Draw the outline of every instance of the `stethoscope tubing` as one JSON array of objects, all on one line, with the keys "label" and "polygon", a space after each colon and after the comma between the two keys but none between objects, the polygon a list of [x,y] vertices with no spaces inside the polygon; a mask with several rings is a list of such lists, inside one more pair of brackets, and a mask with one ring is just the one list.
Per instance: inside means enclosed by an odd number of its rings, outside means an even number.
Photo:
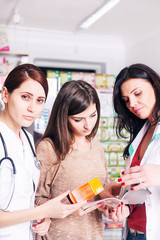
[{"label": "stethoscope tubing", "polygon": [[[1,133],[0,132],[0,137],[3,145],[4,153],[5,157],[0,160],[0,166],[4,160],[9,160],[11,162],[13,169],[13,174],[16,174],[16,168],[14,162],[8,155],[8,153],[5,141]],[[34,161],[37,168],[38,166],[38,169],[41,165],[40,161],[37,160],[36,154],[33,147],[31,142],[24,128],[22,126],[22,129],[28,141],[32,152],[34,157]]]},{"label": "stethoscope tubing", "polygon": [[28,141],[33,154],[34,158],[36,158],[36,154],[30,140],[24,128],[22,126],[22,129]]},{"label": "stethoscope tubing", "polygon": [[16,174],[16,169],[15,165],[13,161],[8,155],[8,153],[6,145],[3,137],[1,133],[0,132],[0,136],[3,146],[4,150],[4,154],[6,156],[0,160],[0,166],[4,160],[9,160],[11,162],[13,170],[13,174]]},{"label": "stethoscope tubing", "polygon": [[16,174],[16,169],[15,165],[13,161],[10,157],[7,156],[3,158],[0,160],[0,166],[4,160],[9,160],[11,162],[13,170],[13,174]]},{"label": "stethoscope tubing", "polygon": [[[14,162],[8,155],[8,153],[5,141],[1,133],[0,134],[0,139],[1,139],[4,151],[4,155],[5,155],[0,161],[0,167],[2,163],[2,162],[6,160],[9,160],[12,166],[13,170],[13,174],[14,182],[15,182],[16,168]],[[42,163],[38,160],[37,159],[36,154],[33,147],[31,142],[27,134],[27,133],[23,127],[22,129],[28,141],[32,152],[34,157],[34,162],[37,168],[40,168],[41,164]],[[14,185],[13,190],[9,201],[7,205],[7,207],[4,207],[6,208],[2,210],[6,210],[9,206],[13,196],[15,187],[15,183]],[[33,188],[35,192],[35,184],[33,181]]]}]

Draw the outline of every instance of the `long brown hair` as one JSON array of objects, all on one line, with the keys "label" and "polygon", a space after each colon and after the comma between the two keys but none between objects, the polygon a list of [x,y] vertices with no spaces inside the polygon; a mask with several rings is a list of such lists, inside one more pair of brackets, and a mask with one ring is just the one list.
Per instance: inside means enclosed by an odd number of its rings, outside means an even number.
[{"label": "long brown hair", "polygon": [[55,151],[57,155],[58,159],[63,160],[68,153],[73,142],[74,138],[72,130],[69,127],[68,120],[68,116],[78,114],[84,111],[91,103],[95,103],[98,116],[97,121],[91,133],[87,136],[86,136],[89,141],[96,135],[99,123],[100,113],[100,104],[98,96],[96,91],[91,85],[83,81],[79,80],[77,81],[66,82],[61,88],[55,100],[47,127],[42,139],[47,138],[47,137],[51,139],[54,145]]}]

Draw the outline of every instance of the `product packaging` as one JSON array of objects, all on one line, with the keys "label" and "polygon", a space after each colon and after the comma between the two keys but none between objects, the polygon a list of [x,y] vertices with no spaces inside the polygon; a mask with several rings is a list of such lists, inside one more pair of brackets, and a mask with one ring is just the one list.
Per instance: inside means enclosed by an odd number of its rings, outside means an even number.
[{"label": "product packaging", "polygon": [[99,178],[95,178],[93,179],[87,183],[76,189],[71,192],[67,195],[67,197],[71,204],[72,203],[77,203],[91,198],[98,194],[102,191],[104,190],[104,189],[102,185],[98,179]]}]

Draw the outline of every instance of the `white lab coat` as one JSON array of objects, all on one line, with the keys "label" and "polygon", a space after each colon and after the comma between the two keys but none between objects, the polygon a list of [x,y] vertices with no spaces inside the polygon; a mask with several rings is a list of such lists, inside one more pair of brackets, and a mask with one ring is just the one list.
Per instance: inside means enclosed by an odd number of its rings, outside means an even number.
[{"label": "white lab coat", "polygon": [[[147,240],[155,240],[159,239],[160,223],[159,225],[160,217],[160,186],[155,186],[157,187],[149,187],[149,189],[152,194],[148,196],[147,200],[145,201],[146,209],[147,224],[146,227],[146,234]],[[160,163],[160,125],[157,125],[154,132],[152,139],[149,144],[146,150],[140,165],[152,164],[156,164],[159,165]],[[135,139],[129,148],[129,152],[130,156],[128,158],[126,163],[126,167],[129,168],[136,151],[142,139],[148,128],[149,124],[148,120],[140,131]],[[125,233],[123,239],[126,239]]]},{"label": "white lab coat", "polygon": [[[30,147],[27,139],[22,130],[21,131],[21,135],[24,144],[22,146],[22,143],[18,136],[10,129],[4,123],[0,122],[0,131],[2,134],[6,144],[8,152],[9,157],[12,158],[16,167],[15,186],[13,197],[9,206],[5,211],[11,211],[27,209],[34,207],[34,196],[36,188],[38,183],[39,175],[39,171],[35,165],[34,162],[33,154]],[[0,240],[31,240],[33,239],[31,227],[31,222],[27,222],[8,227],[0,228]],[[2,206],[1,203],[3,203],[3,196],[2,191],[4,186],[8,188],[9,187],[7,183],[4,178],[1,178],[0,187],[0,206]],[[0,139],[0,159],[4,158],[4,154],[3,145]],[[30,133],[28,133],[33,146],[34,146],[33,140]],[[35,184],[35,190],[34,186]]]}]

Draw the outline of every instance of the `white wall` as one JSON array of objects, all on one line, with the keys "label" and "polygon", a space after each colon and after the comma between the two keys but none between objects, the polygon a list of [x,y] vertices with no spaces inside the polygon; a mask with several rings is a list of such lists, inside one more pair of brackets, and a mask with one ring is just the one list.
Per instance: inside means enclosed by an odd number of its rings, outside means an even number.
[{"label": "white wall", "polygon": [[112,37],[108,38],[95,36],[91,36],[81,35],[63,32],[59,32],[47,31],[40,29],[34,29],[15,27],[8,27],[0,26],[0,29],[7,31],[11,52],[24,53],[28,53],[30,56],[30,62],[33,63],[37,58],[53,60],[55,59],[73,61],[84,61],[94,63],[102,63],[106,64],[106,74],[118,74],[120,70],[124,67],[134,63],[143,63],[148,65],[159,73],[160,73],[160,33],[136,43],[135,43],[130,46],[125,46],[121,39],[117,37]]},{"label": "white wall", "polygon": [[142,63],[148,65],[160,74],[160,33],[159,33],[155,35],[142,41],[135,44],[127,48],[126,63],[128,65],[136,63]]},{"label": "white wall", "polygon": [[79,61],[98,62],[106,64],[106,74],[117,74],[122,67],[124,66],[125,62],[125,48],[123,42],[117,37],[112,37],[108,38],[95,36],[91,36],[79,35],[70,33],[60,32],[47,31],[40,29],[29,29],[17,27],[8,27],[8,28],[0,26],[0,29],[7,30],[10,47],[11,52],[24,53],[28,53],[30,56],[30,62],[34,63],[34,60],[37,58],[66,60]]}]

